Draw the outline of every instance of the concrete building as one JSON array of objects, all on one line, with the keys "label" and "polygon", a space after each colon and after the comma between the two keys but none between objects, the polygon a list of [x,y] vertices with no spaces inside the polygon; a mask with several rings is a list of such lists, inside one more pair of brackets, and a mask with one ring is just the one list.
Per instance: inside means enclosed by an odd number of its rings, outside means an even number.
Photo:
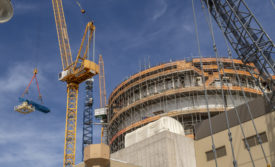
[{"label": "concrete building", "polygon": [[[163,131],[132,145],[111,154],[111,158],[119,159],[144,167],[211,167],[215,166],[214,155],[212,149],[211,135],[208,120],[205,120],[195,126],[195,139],[167,131]],[[248,109],[246,104],[243,104],[227,112],[230,124],[229,128],[232,135],[234,152],[238,167],[251,167],[253,161],[256,167],[268,167],[264,157],[264,155],[259,143],[257,142],[256,133],[249,115]],[[275,167],[275,110],[272,110],[268,103],[266,103],[263,97],[259,97],[248,103],[250,107],[258,134],[260,135],[262,142],[263,149],[270,167]],[[211,118],[214,142],[217,153],[217,161],[219,167],[233,167],[233,162],[231,148],[228,136],[228,131],[225,119],[225,113],[222,113]],[[244,139],[246,136],[252,157],[252,159],[250,158],[248,150],[244,143]],[[240,125],[244,128],[245,137],[242,135]],[[240,124],[236,115],[236,110],[240,116]]]},{"label": "concrete building", "polygon": [[[142,167],[140,166],[134,165],[130,163],[123,161],[114,159],[110,159],[110,164],[107,166],[105,167]],[[85,166],[85,164],[86,163],[82,162],[78,164],[73,167],[94,167],[92,166]],[[99,167],[101,166],[96,166]]]},{"label": "concrete building", "polygon": [[[189,137],[185,137],[182,125],[176,120],[172,118],[168,117],[164,117],[160,119],[136,130],[126,135],[125,144],[125,148],[118,151],[110,155],[113,158],[118,159],[138,165],[144,167],[196,167],[196,163],[194,145],[194,140]],[[137,135],[136,138],[139,140],[135,140],[135,134]],[[166,122],[166,124],[162,124],[162,122]]]},{"label": "concrete building", "polygon": [[[253,160],[256,167],[267,166],[264,156],[263,152],[259,143],[256,136],[256,132],[254,128],[252,120],[250,118],[247,106],[245,104],[236,108],[236,110],[233,109],[228,111],[228,115],[230,122],[230,130],[232,135],[234,152],[236,157],[237,162],[239,167],[249,167],[253,166],[251,161]],[[266,103],[262,97],[260,97],[248,103],[250,108],[253,115],[256,129],[261,138],[262,142],[263,149],[267,159],[271,167],[275,167],[275,112],[271,108],[268,103]],[[223,113],[211,119],[213,127],[213,136],[215,145],[217,149],[217,161],[220,166],[226,167],[233,166],[233,158],[230,144],[228,136],[228,131],[225,118],[225,114]],[[214,156],[212,149],[212,145],[209,124],[208,120],[204,120],[201,124],[197,125],[196,129],[195,138],[195,147],[197,167],[210,167],[215,166]],[[241,128],[236,115],[236,111],[240,114],[240,120],[241,120],[245,135],[244,137],[241,132]],[[245,136],[248,143],[252,157],[251,159],[247,148],[245,142]]]},{"label": "concrete building", "polygon": [[[221,58],[220,62],[223,68],[219,73],[216,58],[205,58],[178,61],[162,64],[142,71],[130,77],[115,88],[109,97],[108,106],[108,142],[110,146],[111,153],[121,150],[125,147],[125,135],[145,125],[162,117],[167,116],[173,117],[183,125],[186,136],[194,137],[194,125],[208,118],[207,113],[207,107],[204,94],[205,92],[202,75],[204,75],[209,109],[212,117],[226,110],[233,108],[244,103],[243,92],[249,101],[263,94],[254,82],[250,74],[247,70],[248,67],[257,74],[257,70],[253,64],[248,64],[247,69],[241,60]],[[224,90],[225,96],[224,102],[221,91]],[[265,83],[260,83],[261,87],[265,88]],[[236,78],[237,74],[240,78],[240,83]],[[232,96],[229,95],[228,89],[230,89]],[[233,97],[234,104],[230,98]],[[221,87],[221,80],[224,82]]]}]

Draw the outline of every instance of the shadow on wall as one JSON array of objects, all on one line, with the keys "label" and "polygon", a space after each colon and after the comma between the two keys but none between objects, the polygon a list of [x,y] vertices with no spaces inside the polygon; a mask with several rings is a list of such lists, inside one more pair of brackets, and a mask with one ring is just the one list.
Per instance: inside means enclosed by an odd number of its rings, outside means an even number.
[{"label": "shadow on wall", "polygon": [[266,116],[267,130],[268,136],[270,152],[270,159],[271,167],[275,167],[275,148],[274,150],[275,146],[275,114],[274,110],[271,114],[267,114]]}]

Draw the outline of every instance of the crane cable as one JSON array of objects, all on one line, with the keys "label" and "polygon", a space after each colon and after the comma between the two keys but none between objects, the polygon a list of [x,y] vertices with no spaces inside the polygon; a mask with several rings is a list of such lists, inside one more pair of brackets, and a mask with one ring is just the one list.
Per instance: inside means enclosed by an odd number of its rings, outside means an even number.
[{"label": "crane cable", "polygon": [[[39,86],[37,77],[38,71],[39,55],[39,51],[41,44],[40,46],[41,42],[40,44],[41,38],[41,34],[39,33],[41,30],[41,24],[37,24],[37,28],[36,39],[37,42],[36,43],[35,52],[34,50],[35,57],[34,61],[35,65],[34,65],[35,67],[33,73],[34,73],[33,78],[35,79],[37,88],[39,95],[38,99],[39,99],[42,104],[43,104],[42,95],[41,95]],[[30,87],[30,85],[32,81],[31,81],[29,85]],[[39,14],[38,17],[40,16]]]},{"label": "crane cable", "polygon": [[274,0],[270,0],[271,3],[275,11],[275,5],[273,1]]},{"label": "crane cable", "polygon": [[78,5],[80,9],[82,14],[85,14],[86,12],[82,7],[79,1],[77,0],[75,0],[76,4]]},{"label": "crane cable", "polygon": [[37,77],[38,71],[38,58],[39,60],[38,54],[39,56],[38,51],[40,47],[40,33],[39,33],[41,28],[40,24],[35,25],[37,26],[36,28],[37,30],[35,42],[36,41],[34,45],[35,45],[35,49],[33,53],[34,53],[35,57],[34,55],[34,65],[32,62],[31,64],[35,66],[34,70],[33,71],[33,76],[31,80],[26,88],[23,93],[21,97],[23,98],[25,94],[28,94],[30,86],[34,79],[35,79],[36,84],[39,96],[38,97],[38,98],[43,105],[42,95],[41,95],[39,86]]},{"label": "crane cable", "polygon": [[213,49],[215,53],[216,57],[218,70],[218,74],[220,82],[221,91],[223,100],[224,107],[224,111],[225,115],[227,128],[228,132],[228,136],[231,148],[233,161],[233,166],[236,167],[238,166],[237,161],[235,155],[234,148],[232,140],[232,134],[230,128],[230,124],[228,114],[228,109],[227,111],[225,104],[226,106],[226,101],[223,86],[223,81],[221,77],[220,66],[220,59],[216,45],[216,43],[214,35],[212,23],[210,13],[210,9],[209,2],[208,0],[206,1],[208,9],[208,14],[207,16],[209,24],[209,28],[213,44]]},{"label": "crane cable", "polygon": [[[239,76],[236,72],[236,68],[234,62],[233,63],[233,64],[235,72],[237,75],[238,82],[240,87],[241,87],[243,95],[244,95],[247,108],[248,108],[250,118],[251,118],[253,126],[257,136],[258,141],[261,146],[262,151],[266,162],[268,167],[269,163],[266,156],[265,152],[262,145],[262,141],[258,133],[254,120],[252,113],[250,109],[250,106],[248,105],[248,101],[245,94],[243,89],[240,83],[241,83],[240,80]],[[226,38],[224,34],[225,32],[221,25],[220,20],[217,20],[218,23],[221,28],[221,30],[224,32],[222,33],[224,38],[226,42],[227,48],[230,56],[232,59],[232,55],[228,44],[226,40]],[[216,12],[217,12],[216,5],[214,4]]]},{"label": "crane cable", "polygon": [[204,92],[204,96],[206,104],[207,109],[208,119],[210,130],[212,146],[212,150],[214,155],[215,165],[217,167],[218,167],[217,158],[217,156],[215,144],[213,134],[213,130],[212,126],[211,115],[209,109],[208,95],[207,92],[205,82],[205,78],[203,70],[203,65],[201,60],[202,58],[200,47],[199,37],[198,32],[198,28],[196,18],[194,3],[194,0],[192,0],[192,4],[193,14],[194,21],[196,34],[196,38],[198,50],[198,53],[200,57],[200,63],[202,74],[203,84]]},{"label": "crane cable", "polygon": [[[238,111],[237,111],[235,103],[233,99],[232,98],[232,93],[230,89],[229,90],[228,82],[226,82],[226,85],[228,89],[228,93],[230,94],[230,99],[233,105],[235,113],[236,113],[237,119],[241,129],[242,136],[244,137],[244,141],[247,149],[249,153],[249,154],[253,167],[255,167],[255,165],[252,155],[250,151],[250,148],[248,144],[247,139],[244,132],[241,121],[239,115]],[[225,39],[226,47],[227,45],[227,49],[228,51],[229,47],[227,42]],[[220,67],[221,63],[220,63],[219,63],[218,68],[220,74]],[[222,66],[224,76],[226,76],[225,72],[224,71],[224,67]],[[209,22],[208,18],[206,18],[208,23],[208,25],[210,25]],[[221,85],[223,85],[223,80],[219,80],[221,81]],[[202,2],[201,1],[203,8],[204,10],[205,8]],[[219,22],[218,24],[221,29],[224,29],[220,26]],[[235,73],[238,75],[237,71],[235,69]],[[231,55],[231,52],[227,52],[230,54]],[[231,62],[232,60],[233,62],[232,58],[231,56]],[[240,84],[239,86],[242,88],[242,87]],[[220,60],[219,58],[219,62],[220,62]],[[216,10],[216,5],[215,8]],[[217,21],[218,22],[218,18]],[[230,131],[229,133],[231,133]],[[232,138],[231,139],[232,141]],[[235,167],[235,164],[234,165]]]},{"label": "crane cable", "polygon": [[23,98],[26,93],[27,95],[30,86],[33,80],[35,79],[38,91],[39,95],[39,99],[41,102],[42,103],[43,103],[42,99],[42,95],[41,95],[39,86],[38,81],[36,75],[38,72],[37,68],[35,68],[33,72],[33,76],[31,80],[25,90],[21,97]]},{"label": "crane cable", "polygon": [[[88,36],[87,41],[88,45],[87,57],[89,60],[89,51],[90,47],[89,46],[90,46],[89,39],[90,35],[92,35],[93,41],[92,55],[92,59],[94,63],[95,61],[95,31],[94,29],[93,34],[90,34],[90,31],[88,31]],[[76,3],[78,7],[79,7],[82,14],[85,14],[86,18],[86,19],[90,21],[91,19],[88,18],[90,17],[86,14],[86,10],[82,8],[82,6],[78,0],[75,0]],[[82,22],[84,22],[83,19]]]},{"label": "crane cable", "polygon": [[[226,44],[228,55],[229,58],[231,59],[235,74],[236,74],[239,85],[240,88],[241,86],[242,93],[244,97],[246,106],[247,106],[248,112],[253,125],[254,130],[255,130],[258,141],[258,143],[260,144],[266,163],[268,167],[270,165],[267,159],[267,157],[265,153],[264,149],[262,145],[262,141],[261,137],[260,137],[255,124],[253,116],[244,91],[242,86],[241,83],[239,75],[237,72],[235,64],[233,60],[232,59],[232,55],[227,39],[226,41],[225,32],[219,19],[217,19],[218,26],[220,27]],[[240,120],[239,115],[237,111],[235,111],[237,115],[240,125],[243,135],[245,142],[245,144],[252,160],[253,162],[253,159],[250,151],[250,147],[247,141],[247,139],[244,134],[243,130],[242,125],[240,122]],[[214,2],[213,1],[215,12],[218,13],[217,8]],[[232,102],[233,104],[233,99]],[[229,87],[228,88],[229,90]],[[231,97],[232,99],[232,96]]]},{"label": "crane cable", "polygon": [[80,10],[83,15],[84,17],[85,15],[85,18],[89,21],[94,19],[91,19],[87,13],[87,10],[84,9],[81,4],[78,0],[74,0],[77,5],[80,9]]},{"label": "crane cable", "polygon": [[97,30],[94,30],[93,33],[93,51],[92,49],[93,53],[92,54],[93,58],[93,62],[95,62],[95,31]]},{"label": "crane cable", "polygon": [[[94,19],[92,19],[87,15],[87,11],[86,10],[82,8],[82,6],[78,0],[75,0],[75,1],[77,5],[80,9],[82,14],[86,14],[84,15],[87,20],[89,21],[93,20],[91,21],[94,22]],[[94,30],[93,33],[94,34],[88,34],[88,38],[90,35],[92,35],[93,40],[92,57],[92,61],[95,62],[95,54],[96,50],[95,45],[95,34],[96,30]],[[89,50],[88,48],[88,52],[89,54]],[[89,59],[89,55],[88,53],[88,57]],[[89,44],[88,44],[89,46],[91,45]]]}]

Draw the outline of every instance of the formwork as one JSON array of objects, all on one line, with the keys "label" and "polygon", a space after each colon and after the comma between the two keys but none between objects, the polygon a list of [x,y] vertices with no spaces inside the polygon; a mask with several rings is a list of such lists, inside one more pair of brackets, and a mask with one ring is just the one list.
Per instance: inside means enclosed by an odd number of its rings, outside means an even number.
[{"label": "formwork", "polygon": [[[109,125],[107,138],[110,145],[111,152],[115,152],[125,147],[124,139],[126,134],[132,131],[164,116],[169,116],[174,118],[180,122],[184,127],[186,136],[193,137],[194,125],[208,118],[207,113],[207,107],[205,97],[205,91],[206,89],[210,115],[213,116],[225,111],[234,107],[227,90],[231,90],[235,105],[239,105],[244,104],[243,91],[249,100],[251,100],[263,94],[259,87],[264,88],[267,92],[269,91],[264,82],[262,82],[258,85],[254,82],[247,68],[253,69],[255,75],[259,74],[253,63],[244,65],[241,60],[233,59],[221,58],[219,62],[223,69],[222,71],[218,70],[217,60],[214,58],[194,58],[189,60],[183,60],[166,63],[161,64],[142,71],[131,76],[116,87],[111,94],[108,101],[108,121]],[[225,96],[224,101],[220,90],[224,90]],[[241,80],[239,83],[236,77],[238,75]],[[203,75],[206,81],[203,84]]]}]

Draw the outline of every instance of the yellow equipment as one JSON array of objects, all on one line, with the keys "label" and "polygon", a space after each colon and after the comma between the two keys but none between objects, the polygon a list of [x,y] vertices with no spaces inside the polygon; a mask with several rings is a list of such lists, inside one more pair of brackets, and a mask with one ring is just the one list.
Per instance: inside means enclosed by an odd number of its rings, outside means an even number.
[{"label": "yellow equipment", "polygon": [[105,78],[104,67],[104,63],[101,53],[99,56],[99,71],[100,69],[99,77],[99,81],[100,97],[100,108],[102,108],[106,107],[106,93]]},{"label": "yellow equipment", "polygon": [[[87,60],[87,55],[90,43],[95,27],[92,22],[89,22],[86,27],[78,53],[75,61],[73,63],[71,52],[67,30],[64,13],[63,9],[62,0],[52,0],[57,32],[62,63],[63,71],[59,75],[59,80],[67,82],[67,100],[66,117],[65,136],[64,153],[64,157],[63,166],[66,167],[70,166],[71,167],[75,164],[75,153],[76,137],[77,115],[78,90],[79,84],[88,79],[99,73],[99,66],[95,63],[91,61]],[[84,45],[87,38],[88,42]]]},{"label": "yellow equipment", "polygon": [[27,103],[29,102],[24,101],[23,103],[19,105],[14,107],[14,110],[23,114],[28,114],[26,113],[34,112],[35,111],[35,107],[29,104]]}]

